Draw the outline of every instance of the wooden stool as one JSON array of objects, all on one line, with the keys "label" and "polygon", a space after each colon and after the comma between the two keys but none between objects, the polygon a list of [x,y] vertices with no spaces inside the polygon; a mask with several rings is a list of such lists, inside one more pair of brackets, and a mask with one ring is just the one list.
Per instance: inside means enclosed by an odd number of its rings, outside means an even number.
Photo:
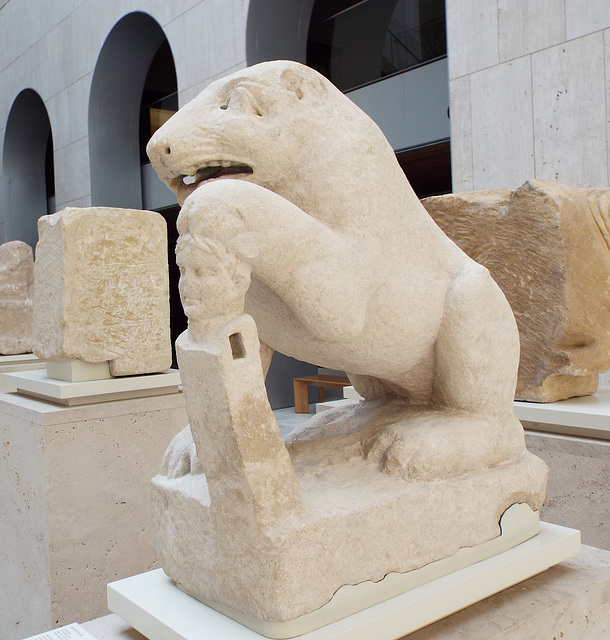
[{"label": "wooden stool", "polygon": [[294,378],[295,413],[309,413],[308,391],[308,387],[312,385],[320,387],[320,402],[324,402],[324,387],[331,388],[343,388],[352,384],[347,377],[335,375],[314,375],[304,377]]}]

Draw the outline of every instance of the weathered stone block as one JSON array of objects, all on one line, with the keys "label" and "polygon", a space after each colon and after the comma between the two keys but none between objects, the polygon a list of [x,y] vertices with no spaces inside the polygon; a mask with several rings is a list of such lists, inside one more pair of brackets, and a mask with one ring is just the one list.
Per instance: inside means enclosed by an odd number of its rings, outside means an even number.
[{"label": "weathered stone block", "polygon": [[32,250],[28,245],[20,241],[12,241],[0,245],[0,354],[11,355],[31,352],[32,348],[33,315],[32,306],[32,300],[34,277],[34,266]]},{"label": "weathered stone block", "polygon": [[155,212],[98,207],[85,209],[69,208],[59,213],[41,218],[38,223],[39,238],[35,274],[34,352],[41,358],[54,361],[78,359],[88,362],[108,361],[112,376],[140,374],[164,371],[171,366],[166,225],[162,217]]},{"label": "weathered stone block", "polygon": [[513,192],[506,190],[487,191],[437,196],[425,199],[422,203],[438,224],[468,255],[488,268],[511,304],[520,331],[521,355],[516,397],[523,400],[546,402],[592,393],[597,389],[598,374],[610,369],[610,189],[586,189],[532,179]]}]

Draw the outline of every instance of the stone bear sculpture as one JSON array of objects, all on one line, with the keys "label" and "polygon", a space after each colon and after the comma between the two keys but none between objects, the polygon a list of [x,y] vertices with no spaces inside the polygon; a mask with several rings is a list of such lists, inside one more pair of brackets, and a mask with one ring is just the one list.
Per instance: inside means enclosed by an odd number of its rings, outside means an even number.
[{"label": "stone bear sculpture", "polygon": [[[433,430],[420,429],[406,437],[390,428],[369,445],[390,472],[420,478],[461,472],[502,461],[521,451],[524,437],[512,411],[519,347],[516,325],[507,301],[486,270],[465,255],[433,222],[409,185],[388,142],[374,122],[322,76],[297,63],[276,62],[259,65],[213,83],[153,136],[147,148],[152,163],[162,180],[174,191],[183,207],[179,220],[179,263],[184,272],[190,269],[181,256],[188,238],[205,238],[223,247],[248,273],[233,301],[226,291],[219,304],[234,312],[241,307],[255,319],[262,344],[287,355],[333,369],[345,370],[359,393],[368,400],[392,396],[410,406],[435,407],[444,414]],[[204,317],[220,312],[197,289],[196,277],[182,283],[182,300],[192,328]],[[210,257],[203,280],[218,272],[219,259]],[[439,456],[438,441],[446,442]],[[470,415],[465,422],[459,412]]]},{"label": "stone bear sculpture", "polygon": [[[334,595],[343,586],[382,581],[389,572],[403,574],[452,556],[460,549],[480,547],[500,536],[504,550],[538,533],[537,511],[545,496],[546,466],[525,450],[523,432],[512,411],[519,347],[515,321],[506,299],[484,268],[466,256],[434,223],[416,197],[378,126],[317,72],[293,62],[276,61],[245,69],[214,83],[167,122],[152,138],[147,148],[154,168],[179,199],[177,261],[181,271],[180,294],[190,327],[175,342],[191,427],[172,441],[152,485],[157,554],[164,569],[183,590],[262,633],[289,638],[390,596],[386,593],[340,605]],[[366,401],[352,408],[322,412],[284,442],[264,392],[263,375],[272,349],[326,367],[345,370]],[[500,535],[500,518],[518,502],[532,518],[513,535]]]}]

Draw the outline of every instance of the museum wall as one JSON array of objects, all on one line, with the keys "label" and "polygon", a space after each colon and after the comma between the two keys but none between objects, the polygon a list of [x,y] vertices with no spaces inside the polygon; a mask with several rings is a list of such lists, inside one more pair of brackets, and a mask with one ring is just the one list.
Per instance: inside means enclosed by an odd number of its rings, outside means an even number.
[{"label": "museum wall", "polygon": [[[119,20],[131,12],[144,12],[158,23],[170,45],[175,62],[180,106],[188,101],[213,79],[245,66],[245,30],[248,2],[241,0],[187,0],[169,3],[162,0],[129,0],[109,3],[103,0],[55,0],[51,2],[36,0],[9,0],[0,10],[0,149],[5,150],[6,125],[13,103],[23,90],[31,89],[40,97],[48,113],[54,145],[55,193],[54,209],[59,210],[67,206],[87,206],[92,205],[89,150],[89,99],[98,57],[108,35]],[[6,228],[6,219],[11,213],[8,183],[4,165],[5,154],[0,152],[0,242],[11,238]],[[112,163],[112,149],[108,148],[107,160]]]},{"label": "museum wall", "polygon": [[584,187],[604,187],[609,185],[610,79],[610,6],[606,0],[544,0],[533,2],[526,0],[473,0],[469,2],[448,0],[446,4],[449,61],[453,187],[456,192],[518,186],[533,177]]}]

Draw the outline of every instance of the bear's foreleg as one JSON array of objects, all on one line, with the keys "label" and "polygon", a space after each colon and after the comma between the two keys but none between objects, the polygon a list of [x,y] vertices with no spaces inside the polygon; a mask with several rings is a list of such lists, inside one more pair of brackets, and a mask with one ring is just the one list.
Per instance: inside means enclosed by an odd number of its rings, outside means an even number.
[{"label": "bear's foreleg", "polygon": [[[182,236],[188,233],[195,239],[218,242],[241,263],[246,264],[254,277],[276,294],[289,308],[310,333],[327,341],[357,335],[364,325],[368,300],[375,290],[368,281],[375,270],[366,268],[370,262],[367,248],[357,246],[358,240],[344,234],[339,234],[279,195],[255,184],[240,180],[224,179],[201,186],[186,199],[178,220],[178,228]],[[342,287],[336,287],[337,278],[342,279]]]}]

